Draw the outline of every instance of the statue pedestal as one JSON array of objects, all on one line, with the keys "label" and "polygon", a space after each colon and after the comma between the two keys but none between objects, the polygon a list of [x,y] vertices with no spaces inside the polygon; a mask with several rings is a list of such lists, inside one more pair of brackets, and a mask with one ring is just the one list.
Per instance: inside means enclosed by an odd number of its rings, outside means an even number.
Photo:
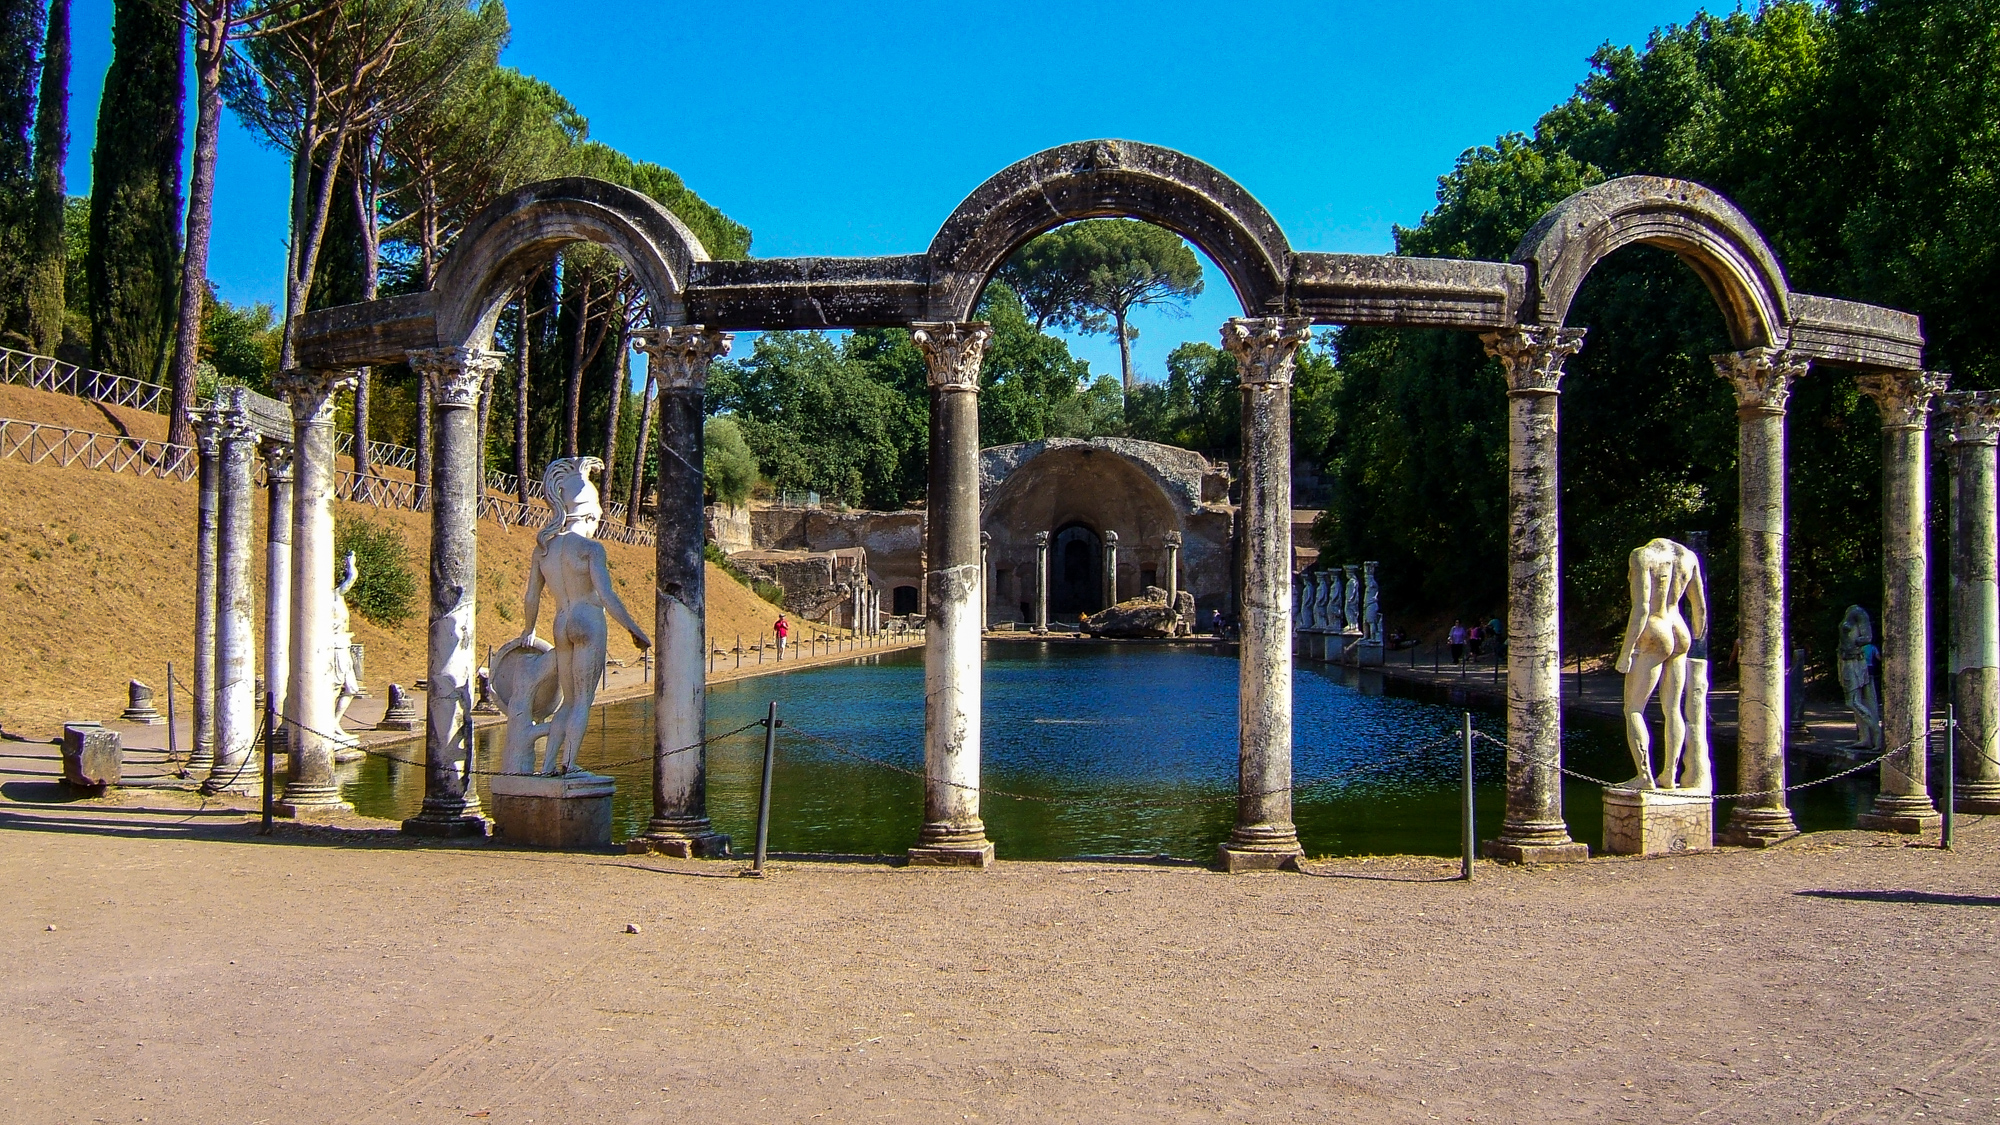
[{"label": "statue pedestal", "polygon": [[490,791],[495,834],[502,843],[549,848],[603,848],[611,845],[612,798],[615,787],[614,778],[583,772],[574,772],[558,776],[503,774],[493,778]]},{"label": "statue pedestal", "polygon": [[1655,855],[1712,850],[1714,798],[1708,794],[1679,790],[1643,790],[1607,788],[1602,791],[1605,853],[1629,855]]}]

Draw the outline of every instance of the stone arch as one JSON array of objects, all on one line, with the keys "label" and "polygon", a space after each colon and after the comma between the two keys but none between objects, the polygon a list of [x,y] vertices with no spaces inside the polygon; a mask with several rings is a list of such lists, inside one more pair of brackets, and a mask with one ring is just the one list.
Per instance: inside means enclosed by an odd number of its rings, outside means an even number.
[{"label": "stone arch", "polygon": [[1519,317],[1522,323],[1560,326],[1590,270],[1603,258],[1634,242],[1657,246],[1673,252],[1698,275],[1717,301],[1735,347],[1783,347],[1790,327],[1789,286],[1777,257],[1753,223],[1726,197],[1697,183],[1660,177],[1627,176],[1580,191],[1553,208],[1523,237],[1513,260],[1530,271],[1528,293]]},{"label": "stone arch", "polygon": [[600,244],[620,256],[645,288],[656,326],[686,324],[683,296],[694,263],[709,260],[698,238],[662,204],[633,189],[593,178],[573,177],[528,184],[494,201],[467,225],[444,260],[433,285],[437,337],[441,344],[482,346],[490,337],[499,313],[529,272],[566,244],[582,241]]},{"label": "stone arch", "polygon": [[968,320],[987,281],[1013,251],[1034,236],[1066,222],[1093,217],[1135,217],[1176,231],[1207,253],[1227,277],[1248,316],[1272,315],[1283,311],[1291,257],[1289,243],[1272,217],[1246,190],[1218,170],[1192,157],[1158,146],[1119,140],[1096,140],[1047,149],[1001,170],[969,195],[940,228],[929,249],[930,279],[927,305],[933,320]]}]

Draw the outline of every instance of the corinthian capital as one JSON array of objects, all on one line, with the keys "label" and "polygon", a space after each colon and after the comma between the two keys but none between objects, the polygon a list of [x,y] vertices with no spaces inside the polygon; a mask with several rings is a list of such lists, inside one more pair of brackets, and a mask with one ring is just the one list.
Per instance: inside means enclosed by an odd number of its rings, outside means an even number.
[{"label": "corinthian capital", "polygon": [[1505,367],[1509,396],[1552,396],[1558,394],[1565,359],[1581,349],[1585,333],[1585,329],[1528,325],[1482,334],[1481,339],[1487,354],[1499,358]]},{"label": "corinthian capital", "polygon": [[280,372],[274,379],[274,389],[292,408],[295,426],[330,425],[333,413],[334,397],[338,392],[355,386],[356,376],[351,369],[298,369]]},{"label": "corinthian capital", "polygon": [[1297,349],[1309,338],[1312,320],[1304,317],[1268,317],[1264,318],[1233,318],[1225,322],[1221,333],[1223,348],[1236,359],[1240,386],[1290,386]]},{"label": "corinthian capital", "polygon": [[246,412],[240,408],[226,407],[211,411],[215,438],[219,445],[220,455],[225,462],[246,465],[251,461],[256,442],[256,435]]},{"label": "corinthian capital", "polygon": [[196,449],[202,458],[213,458],[218,451],[220,439],[220,411],[213,408],[198,408],[190,411],[190,421],[196,441]]},{"label": "corinthian capital", "polygon": [[648,356],[649,366],[661,391],[699,391],[704,389],[709,366],[715,358],[729,354],[734,335],[707,329],[699,324],[645,330],[634,335],[634,349]]},{"label": "corinthian capital", "polygon": [[1949,376],[1942,373],[1909,370],[1866,373],[1857,377],[1856,384],[1862,393],[1874,400],[1881,412],[1884,430],[1919,430],[1926,428],[1928,407],[1932,399],[1948,389]]},{"label": "corinthian capital", "polygon": [[436,405],[446,408],[469,408],[477,405],[481,390],[489,376],[500,369],[506,357],[504,353],[465,347],[414,349],[406,353],[409,364],[419,377],[429,382]]},{"label": "corinthian capital", "polygon": [[1946,420],[1949,443],[1956,445],[2000,445],[2000,391],[1962,391],[1944,393],[1940,399],[1941,412]]},{"label": "corinthian capital", "polygon": [[1737,352],[1712,355],[1711,359],[1718,375],[1733,386],[1740,414],[1779,415],[1785,413],[1792,382],[1806,373],[1809,365],[1806,360],[1793,358],[1789,352],[1779,349],[1756,347]]},{"label": "corinthian capital", "polygon": [[912,338],[922,352],[926,361],[929,384],[933,389],[977,392],[984,350],[992,335],[991,325],[980,322],[919,322],[912,324]]},{"label": "corinthian capital", "polygon": [[259,446],[265,461],[267,479],[273,481],[289,481],[293,479],[293,447],[290,442],[266,438]]}]

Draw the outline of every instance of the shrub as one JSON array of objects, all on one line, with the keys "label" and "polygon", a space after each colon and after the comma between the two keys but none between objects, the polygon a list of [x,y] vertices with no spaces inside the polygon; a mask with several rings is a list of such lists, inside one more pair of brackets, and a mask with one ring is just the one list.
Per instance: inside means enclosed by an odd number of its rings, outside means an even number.
[{"label": "shrub", "polygon": [[392,627],[418,615],[418,586],[414,561],[399,532],[391,526],[375,523],[358,516],[337,515],[335,530],[335,560],[342,560],[350,550],[356,555],[357,580],[345,598],[351,609],[375,624]]}]

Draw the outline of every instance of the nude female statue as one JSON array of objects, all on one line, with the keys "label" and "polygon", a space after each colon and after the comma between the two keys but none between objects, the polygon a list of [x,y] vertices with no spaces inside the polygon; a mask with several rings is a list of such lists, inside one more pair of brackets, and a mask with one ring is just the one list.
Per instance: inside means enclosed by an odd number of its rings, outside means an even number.
[{"label": "nude female statue", "polygon": [[[1682,699],[1688,678],[1689,652],[1696,638],[1705,638],[1707,606],[1698,558],[1691,549],[1660,537],[1633,551],[1628,559],[1632,609],[1616,669],[1625,675],[1624,710],[1628,743],[1639,774],[1622,788],[1638,789],[1675,788],[1688,739]],[[1658,687],[1664,720],[1662,746],[1664,761],[1656,780],[1652,770],[1650,736],[1644,708]],[[1706,790],[1712,786],[1705,753],[1689,754],[1687,788]],[[1682,597],[1689,601],[1691,623],[1680,614]]]},{"label": "nude female statue", "polygon": [[1878,694],[1870,666],[1870,649],[1873,643],[1872,624],[1866,611],[1858,606],[1849,606],[1840,626],[1838,648],[1838,672],[1846,703],[1852,713],[1856,732],[1854,740],[1845,744],[1845,748],[1859,750],[1879,750],[1883,744]]},{"label": "nude female statue", "polygon": [[546,468],[544,481],[546,494],[556,513],[539,533],[531,559],[524,605],[526,626],[518,644],[532,648],[541,595],[545,588],[555,596],[557,604],[552,624],[553,652],[561,701],[550,722],[540,773],[553,776],[573,771],[594,698],[606,665],[607,612],[623,626],[642,651],[651,643],[613,590],[603,547],[593,537],[602,516],[597,491],[588,476],[604,465],[597,457],[558,459]]}]

